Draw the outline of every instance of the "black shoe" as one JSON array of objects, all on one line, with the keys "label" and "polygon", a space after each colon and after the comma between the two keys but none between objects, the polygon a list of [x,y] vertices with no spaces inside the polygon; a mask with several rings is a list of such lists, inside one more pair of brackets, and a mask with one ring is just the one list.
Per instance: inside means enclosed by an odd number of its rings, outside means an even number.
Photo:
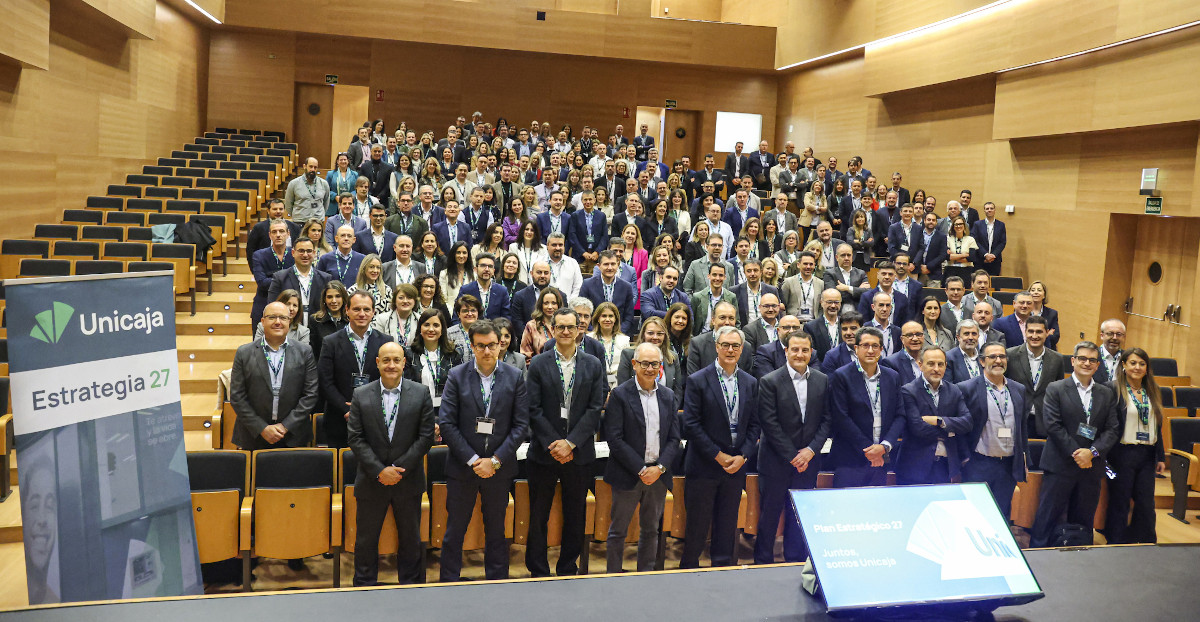
[{"label": "black shoe", "polygon": [[305,563],[303,559],[289,559],[287,563],[290,570],[295,571],[302,571],[306,569]]}]

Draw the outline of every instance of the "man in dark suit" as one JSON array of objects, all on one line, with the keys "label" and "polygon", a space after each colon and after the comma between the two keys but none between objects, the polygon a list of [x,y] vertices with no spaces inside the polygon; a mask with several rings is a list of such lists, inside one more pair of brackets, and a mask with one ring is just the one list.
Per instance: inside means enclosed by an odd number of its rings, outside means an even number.
[{"label": "man in dark suit", "polygon": [[748,259],[741,267],[746,279],[730,288],[736,300],[738,309],[738,317],[743,327],[747,326],[761,315],[758,308],[764,296],[768,294],[775,295],[777,305],[780,297],[779,288],[761,282],[762,271],[760,262],[755,259]]},{"label": "man in dark suit", "polygon": [[714,331],[718,352],[717,365],[706,366],[688,377],[688,387],[684,400],[683,429],[690,448],[685,455],[686,492],[684,501],[687,512],[686,529],[690,535],[685,542],[680,564],[680,568],[697,568],[708,532],[712,528],[710,555],[712,567],[735,564],[734,549],[738,510],[746,478],[745,462],[756,451],[759,431],[755,409],[756,379],[737,366],[745,343],[740,331],[731,326],[724,326]]},{"label": "man in dark suit", "polygon": [[[897,323],[890,320],[889,315],[894,307],[892,297],[887,294],[880,292],[875,294],[871,309],[873,314],[872,318],[866,322],[865,326],[873,327],[879,330],[882,336],[882,344],[883,350],[881,356],[885,358],[899,352],[902,348],[900,328]],[[895,297],[903,299],[902,295],[897,293]]]},{"label": "man in dark suit", "polygon": [[586,190],[581,193],[581,204],[583,209],[578,210],[570,216],[568,227],[570,231],[568,238],[572,244],[571,254],[579,262],[585,265],[585,270],[598,261],[599,254],[608,248],[609,236],[609,229],[606,215],[595,208],[595,196],[591,190]]},{"label": "man in dark suit", "polygon": [[1068,371],[1066,360],[1062,355],[1046,347],[1048,329],[1046,320],[1040,316],[1031,316],[1025,323],[1025,343],[1008,349],[1008,367],[1006,373],[1007,377],[1025,386],[1027,397],[1033,407],[1028,411],[1032,425],[1026,427],[1035,437],[1044,438],[1046,434],[1042,412],[1046,389],[1050,383],[1062,378]]},{"label": "man in dark suit", "polygon": [[917,266],[915,270],[918,276],[931,286],[936,286],[941,283],[943,275],[943,266],[948,259],[948,239],[946,234],[937,229],[937,216],[933,212],[924,214],[922,222],[924,226],[921,231],[922,238],[920,251],[913,258],[913,263]]},{"label": "man in dark suit", "polygon": [[838,290],[833,288],[826,288],[821,295],[821,315],[805,324],[803,330],[812,337],[813,352],[812,363],[818,363],[840,342],[838,328],[838,313],[841,307],[842,298]]},{"label": "man in dark suit", "polygon": [[833,487],[881,486],[886,484],[886,462],[891,451],[897,447],[905,424],[900,407],[900,382],[896,372],[879,364],[884,335],[876,328],[868,326],[860,329],[855,336],[856,364],[844,366],[833,373],[830,382],[830,406],[833,428],[830,457],[835,465]]},{"label": "man in dark suit", "polygon": [[420,531],[421,497],[426,489],[423,461],[435,438],[435,416],[430,393],[421,383],[401,378],[405,365],[405,352],[400,344],[389,342],[379,348],[376,359],[381,379],[354,390],[347,423],[348,441],[358,465],[353,494],[357,500],[354,586],[375,585],[378,577],[378,542],[388,508],[392,509],[398,536],[397,569],[400,584],[423,583],[422,543]]},{"label": "man in dark suit", "polygon": [[665,318],[666,312],[670,306],[676,303],[684,303],[690,307],[690,298],[681,290],[677,287],[680,276],[679,270],[673,266],[667,266],[660,277],[658,286],[644,290],[640,296],[641,307],[640,309],[643,320],[650,317],[656,317]]},{"label": "man in dark suit", "polygon": [[855,347],[857,331],[863,326],[863,316],[856,311],[851,310],[842,312],[839,316],[838,328],[840,338],[837,345],[832,348],[822,360],[820,370],[829,377],[840,368],[857,360]]},{"label": "man in dark suit", "polygon": [[[434,233],[443,254],[448,255],[453,245],[459,242],[465,242],[469,248],[473,241],[472,232],[468,224],[460,218],[460,207],[456,201],[449,200],[444,207],[445,220],[432,225],[431,229]],[[453,258],[448,257],[446,261],[452,261]]]},{"label": "man in dark suit", "polygon": [[1017,346],[1023,344],[1025,340],[1024,334],[1028,325],[1034,303],[1032,296],[1026,290],[1015,294],[1013,301],[1013,313],[999,318],[992,323],[991,328],[998,331],[1004,335],[1006,346]]},{"label": "man in dark suit", "polygon": [[1001,274],[1002,260],[1002,254],[1007,242],[1005,223],[996,219],[996,205],[989,201],[983,205],[984,218],[977,221],[971,226],[970,234],[974,238],[978,245],[976,253],[975,267],[986,271],[993,276]]},{"label": "man in dark suit", "polygon": [[881,261],[877,267],[878,286],[867,290],[862,296],[858,304],[858,312],[865,317],[874,317],[872,309],[877,293],[887,293],[892,299],[892,306],[889,311],[890,323],[901,324],[909,319],[908,313],[911,307],[907,296],[893,287],[897,275],[897,271],[894,264],[889,261]]},{"label": "man in dark suit", "polygon": [[1124,349],[1127,332],[1126,325],[1118,319],[1111,318],[1100,323],[1099,333],[1101,349],[1099,353],[1101,361],[1094,379],[1102,384],[1108,384],[1114,379],[1121,355]]},{"label": "man in dark suit", "polygon": [[967,318],[957,324],[955,332],[958,345],[947,353],[947,370],[946,381],[956,383],[961,383],[981,375],[983,371],[979,358],[978,348],[979,340],[979,326],[972,319]]},{"label": "man in dark suit", "polygon": [[712,192],[720,194],[725,187],[724,172],[715,168],[715,159],[713,153],[709,153],[704,155],[704,167],[696,171],[692,179],[692,196],[698,196],[704,192],[703,188],[704,182],[713,182],[713,188]]},{"label": "man in dark suit", "polygon": [[363,127],[358,130],[357,138],[351,142],[346,151],[350,159],[350,165],[357,170],[363,163],[371,158],[372,144],[370,140],[370,127]]},{"label": "man in dark suit", "polygon": [[384,263],[382,267],[381,278],[394,290],[402,284],[413,284],[418,277],[427,273],[427,267],[425,263],[412,261],[412,253],[413,241],[409,235],[396,235],[392,248],[395,259]]},{"label": "man in dark suit", "polygon": [[635,154],[636,160],[644,162],[647,158],[647,151],[655,146],[655,142],[654,137],[648,135],[648,125],[644,123],[640,125],[640,134],[633,138],[632,143],[636,150]]},{"label": "man in dark suit", "polygon": [[617,278],[618,261],[614,251],[606,250],[599,255],[599,275],[585,279],[581,287],[579,295],[589,300],[596,306],[604,302],[610,302],[616,305],[620,314],[621,330],[624,334],[633,334],[637,323],[634,314],[635,299],[633,286],[621,279]]},{"label": "man in dark suit", "polygon": [[788,333],[803,329],[799,319],[791,315],[786,315],[779,319],[777,326],[778,340],[759,346],[755,351],[752,358],[751,374],[757,379],[761,380],[764,376],[784,366],[787,361],[786,350],[783,341]]},{"label": "man in dark suit", "polygon": [[921,323],[910,320],[900,327],[900,341],[901,347],[897,347],[898,351],[884,358],[880,363],[899,373],[902,386],[909,384],[914,380],[921,377],[922,371],[919,356],[924,346],[924,329]]},{"label": "man in dark suit", "polygon": [[[898,204],[903,205],[911,202],[911,196],[910,191],[906,188],[901,187],[902,175],[898,172],[894,172],[891,176],[891,190],[897,193]],[[922,206],[913,206],[919,212],[923,212]]]},{"label": "man in dark suit", "polygon": [[972,416],[973,425],[969,434],[961,437],[960,455],[968,460],[963,469],[963,479],[967,482],[983,482],[988,485],[1005,520],[1010,519],[1012,498],[1017,482],[1025,482],[1027,437],[1022,413],[1027,412],[1027,403],[1024,387],[1019,383],[1006,381],[1007,356],[1003,345],[994,342],[985,345],[980,354],[985,373],[955,385],[963,392],[963,400]]},{"label": "man in dark suit", "polygon": [[397,234],[387,230],[384,226],[387,214],[384,204],[373,204],[370,209],[370,229],[358,235],[352,248],[363,255],[374,254],[380,258],[381,263],[388,263],[395,259],[394,247]]},{"label": "man in dark suit", "polygon": [[337,228],[335,239],[337,246],[334,250],[323,255],[317,262],[317,269],[327,273],[333,278],[345,283],[355,284],[358,271],[365,256],[352,249],[356,236],[355,232],[351,225],[347,224]]},{"label": "man in dark suit", "polygon": [[1066,523],[1085,526],[1090,533],[1099,499],[1106,466],[1105,457],[1119,439],[1117,404],[1116,396],[1109,386],[1096,383],[1093,377],[1099,365],[1099,346],[1088,340],[1076,345],[1072,359],[1074,371],[1071,377],[1053,382],[1046,389],[1042,413],[1048,437],[1039,462],[1044,474],[1039,501],[1030,540],[1030,547],[1044,547],[1049,545],[1062,515],[1066,511]]},{"label": "man in dark suit", "polygon": [[251,271],[257,286],[251,309],[251,326],[252,332],[259,323],[266,305],[273,300],[267,297],[275,274],[280,271],[291,268],[294,264],[293,254],[287,252],[285,243],[288,235],[288,228],[283,220],[275,220],[270,223],[269,233],[271,240],[271,245],[258,251],[249,258]]},{"label": "man in dark suit", "polygon": [[862,294],[871,288],[867,274],[863,270],[853,267],[853,249],[851,245],[842,242],[836,248],[837,267],[825,270],[823,278],[826,288],[834,288],[839,292],[841,300],[841,306],[856,309],[860,303]]},{"label": "man in dark suit", "polygon": [[764,376],[758,382],[757,414],[761,431],[761,439],[758,449],[758,479],[761,504],[755,547],[755,564],[775,563],[774,546],[780,515],[784,513],[784,559],[788,562],[802,562],[808,557],[799,523],[788,499],[788,490],[814,488],[821,465],[820,452],[831,430],[830,414],[826,407],[827,376],[808,366],[813,352],[811,335],[804,331],[794,331],[779,340],[786,347],[787,365]]},{"label": "man in dark suit", "polygon": [[371,158],[361,163],[358,167],[359,176],[371,180],[370,193],[386,206],[389,197],[391,177],[395,171],[395,167],[383,161],[383,146],[376,143],[371,146]]},{"label": "man in dark suit", "polygon": [[624,547],[629,523],[635,510],[639,511],[640,530],[637,571],[653,571],[658,550],[659,524],[663,514],[666,494],[672,487],[672,467],[680,450],[681,425],[676,413],[676,398],[672,391],[656,381],[663,362],[662,354],[658,347],[648,343],[642,343],[635,349],[633,360],[635,377],[617,386],[611,393],[603,420],[604,436],[608,443],[610,453],[603,478],[612,488],[611,524],[607,538],[607,573],[621,573]]},{"label": "man in dark suit", "polygon": [[526,437],[529,427],[529,400],[522,371],[498,361],[500,347],[499,337],[491,320],[479,320],[471,325],[469,337],[475,363],[461,365],[451,370],[442,398],[439,421],[442,439],[449,447],[446,469],[447,481],[447,522],[442,551],[440,579],[444,582],[458,581],[461,573],[463,541],[474,510],[477,495],[481,498],[485,540],[485,577],[490,580],[506,579],[509,573],[509,556],[504,524],[512,481],[517,472],[516,451]]},{"label": "man in dark suit", "polygon": [[470,295],[479,298],[484,309],[483,315],[487,319],[505,318],[509,316],[510,310],[510,302],[507,288],[493,279],[495,267],[496,258],[489,253],[481,253],[475,258],[476,280],[465,284],[460,288],[459,297]]},{"label": "man in dark suit", "polygon": [[365,385],[379,378],[379,371],[375,362],[380,346],[393,340],[391,336],[371,329],[370,325],[374,315],[374,301],[370,292],[358,291],[351,295],[347,307],[349,322],[345,329],[330,334],[322,340],[321,354],[317,364],[319,383],[325,400],[323,421],[329,447],[347,447],[347,421],[354,389]]},{"label": "man in dark suit", "polygon": [[531,281],[530,285],[520,290],[513,295],[510,301],[510,318],[515,330],[523,330],[526,324],[530,321],[532,313],[536,305],[537,298],[544,289],[550,286],[552,272],[549,264],[543,260],[536,260],[530,268],[530,275]]},{"label": "man in dark suit", "polygon": [[776,165],[777,161],[776,156],[768,150],[768,142],[764,140],[759,142],[759,150],[749,156],[748,160],[749,166],[748,171],[754,181],[755,190],[767,191],[771,191],[771,184],[768,174],[771,168]]},{"label": "man in dark suit", "polygon": [[284,220],[289,231],[289,236],[285,245],[289,246],[300,236],[301,224],[286,219],[286,209],[284,203],[281,199],[275,198],[269,201],[267,207],[267,218],[255,224],[247,235],[245,256],[250,259],[256,252],[271,245],[271,240],[269,234],[269,228],[273,220]]},{"label": "man in dark suit", "polygon": [[[727,182],[727,188],[729,183],[736,185],[738,180],[749,171],[749,157],[743,153],[744,143],[739,140],[735,145],[734,152],[726,156],[724,164],[724,177]],[[730,182],[727,180],[735,180]]]},{"label": "man in dark suit", "polygon": [[888,235],[888,254],[894,262],[899,253],[907,253],[910,258],[915,257],[919,254],[923,240],[921,232],[923,225],[913,218],[913,209],[911,205],[900,206],[900,221],[889,224]]},{"label": "man in dark suit", "polygon": [[313,267],[314,245],[311,239],[300,239],[292,248],[293,268],[280,270],[273,275],[266,299],[274,302],[284,290],[292,289],[300,294],[301,301],[300,310],[302,324],[307,325],[309,315],[320,309],[322,293],[326,284],[332,280],[332,276]]},{"label": "man in dark suit", "polygon": [[529,365],[528,376],[529,416],[531,435],[527,465],[529,482],[530,512],[528,540],[526,547],[526,565],[533,577],[550,576],[547,554],[547,526],[557,485],[561,482],[562,540],[556,571],[557,576],[577,575],[579,557],[583,547],[587,496],[592,477],[591,465],[595,458],[594,439],[601,422],[601,409],[607,388],[603,363],[593,356],[579,351],[575,345],[579,319],[575,311],[569,308],[561,308],[554,314],[551,323],[556,342],[555,350],[534,356]]},{"label": "man in dark suit", "polygon": [[939,484],[961,481],[961,461],[959,455],[960,444],[957,436],[966,434],[972,429],[973,421],[959,389],[951,383],[943,382],[946,368],[945,352],[935,346],[919,352],[921,375],[901,388],[904,421],[904,446],[895,467],[898,484]]},{"label": "man in dark suit", "polygon": [[[723,301],[716,304],[713,310],[713,324],[712,329],[692,338],[688,349],[685,373],[689,377],[697,371],[713,364],[718,359],[718,352],[715,343],[715,331],[719,328],[725,326],[736,327],[736,309],[732,302]],[[748,372],[752,369],[754,355],[743,347],[739,367]]]},{"label": "man in dark suit", "polygon": [[779,340],[783,336],[779,333],[778,324],[778,318],[781,308],[778,298],[775,294],[767,293],[762,295],[758,310],[759,317],[745,325],[742,331],[746,341],[746,348],[750,349],[751,353],[756,352],[759,347]]},{"label": "man in dark suit", "polygon": [[273,302],[266,306],[261,322],[264,337],[238,347],[234,358],[230,386],[230,402],[237,416],[232,438],[237,447],[248,450],[306,446],[311,441],[311,423],[309,417],[316,403],[318,394],[317,367],[309,344],[287,338],[290,322],[286,304]]}]

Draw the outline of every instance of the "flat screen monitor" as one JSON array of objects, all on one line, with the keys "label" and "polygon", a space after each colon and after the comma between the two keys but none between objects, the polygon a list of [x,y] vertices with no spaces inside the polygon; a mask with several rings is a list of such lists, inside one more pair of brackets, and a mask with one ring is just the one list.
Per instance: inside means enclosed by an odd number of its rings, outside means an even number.
[{"label": "flat screen monitor", "polygon": [[1002,605],[1024,604],[1044,595],[986,485],[981,483],[962,484],[803,490],[790,492],[826,606],[831,614],[898,608],[918,609],[952,607],[987,611]]}]

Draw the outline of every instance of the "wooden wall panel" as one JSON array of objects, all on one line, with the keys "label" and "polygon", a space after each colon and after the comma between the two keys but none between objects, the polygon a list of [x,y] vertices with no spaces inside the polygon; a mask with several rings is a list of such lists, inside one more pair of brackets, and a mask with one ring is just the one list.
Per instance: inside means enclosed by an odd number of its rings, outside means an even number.
[{"label": "wooden wall panel", "polygon": [[78,0],[111,19],[137,37],[150,39],[154,38],[156,17],[156,0]]},{"label": "wooden wall panel", "polygon": [[651,16],[659,18],[666,18],[695,20],[722,21],[722,0],[653,0],[651,4]]},{"label": "wooden wall panel", "polygon": [[[489,49],[543,52],[632,60],[654,59],[665,62],[770,70],[775,56],[775,31],[771,28],[680,20],[650,19],[648,1],[645,12],[628,13],[623,6],[616,15],[548,9],[545,21],[537,21],[535,8],[507,2],[464,2],[460,0],[393,0],[385,4],[330,3],[323,0],[277,0],[268,4],[251,0],[227,0],[226,23],[237,27],[274,29],[304,33],[458,45]],[[464,15],[481,26],[464,35]]]},{"label": "wooden wall panel", "polygon": [[232,126],[288,132],[292,131],[295,65],[295,35],[290,33],[213,31],[209,56],[208,126],[212,127],[221,126]]},{"label": "wooden wall panel", "polygon": [[1193,189],[1198,129],[1196,124],[1148,127],[1134,130],[1082,134],[1077,201],[1078,208],[1119,213],[1144,214],[1144,199],[1138,192],[1142,168],[1159,167],[1159,187],[1166,208],[1164,213],[1176,216],[1198,216],[1200,212],[1193,204]]},{"label": "wooden wall panel", "polygon": [[31,235],[34,223],[60,221],[62,209],[81,207],[86,195],[103,193],[106,185],[123,180],[125,175],[193,139],[204,128],[203,105],[207,88],[208,33],[165,4],[157,4],[152,39],[128,39],[126,33],[69,19],[79,7],[57,11],[49,26],[49,71],[24,70],[10,82],[0,81],[0,165],[13,173],[5,189],[9,199],[3,208],[22,217],[6,219],[5,237]]},{"label": "wooden wall panel", "polygon": [[[1007,5],[948,27],[886,45],[868,47],[865,87],[868,94],[881,94],[961,79],[1088,49],[1200,19],[1200,4],[1175,0],[1099,0],[1082,4],[1058,0],[1028,0]],[[1137,19],[1124,19],[1137,14]]]},{"label": "wooden wall panel", "polygon": [[1114,129],[1200,119],[1200,108],[1195,104],[1200,95],[1200,85],[1194,80],[1180,80],[1180,75],[1196,75],[1200,70],[1200,28],[1193,28],[1092,54],[1000,75],[997,80],[994,137],[1008,138]]},{"label": "wooden wall panel", "polygon": [[23,66],[41,69],[49,69],[49,46],[50,4],[49,0],[7,0],[0,4],[0,57],[4,57]]}]

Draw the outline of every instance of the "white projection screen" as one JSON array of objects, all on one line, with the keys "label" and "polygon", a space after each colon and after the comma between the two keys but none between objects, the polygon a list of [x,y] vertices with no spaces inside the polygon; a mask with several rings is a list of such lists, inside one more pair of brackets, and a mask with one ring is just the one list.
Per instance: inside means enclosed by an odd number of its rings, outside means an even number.
[{"label": "white projection screen", "polygon": [[717,111],[715,137],[713,151],[720,152],[734,152],[735,143],[740,141],[744,143],[744,151],[748,153],[756,149],[761,139],[762,125],[762,118],[760,114],[725,112]]}]

